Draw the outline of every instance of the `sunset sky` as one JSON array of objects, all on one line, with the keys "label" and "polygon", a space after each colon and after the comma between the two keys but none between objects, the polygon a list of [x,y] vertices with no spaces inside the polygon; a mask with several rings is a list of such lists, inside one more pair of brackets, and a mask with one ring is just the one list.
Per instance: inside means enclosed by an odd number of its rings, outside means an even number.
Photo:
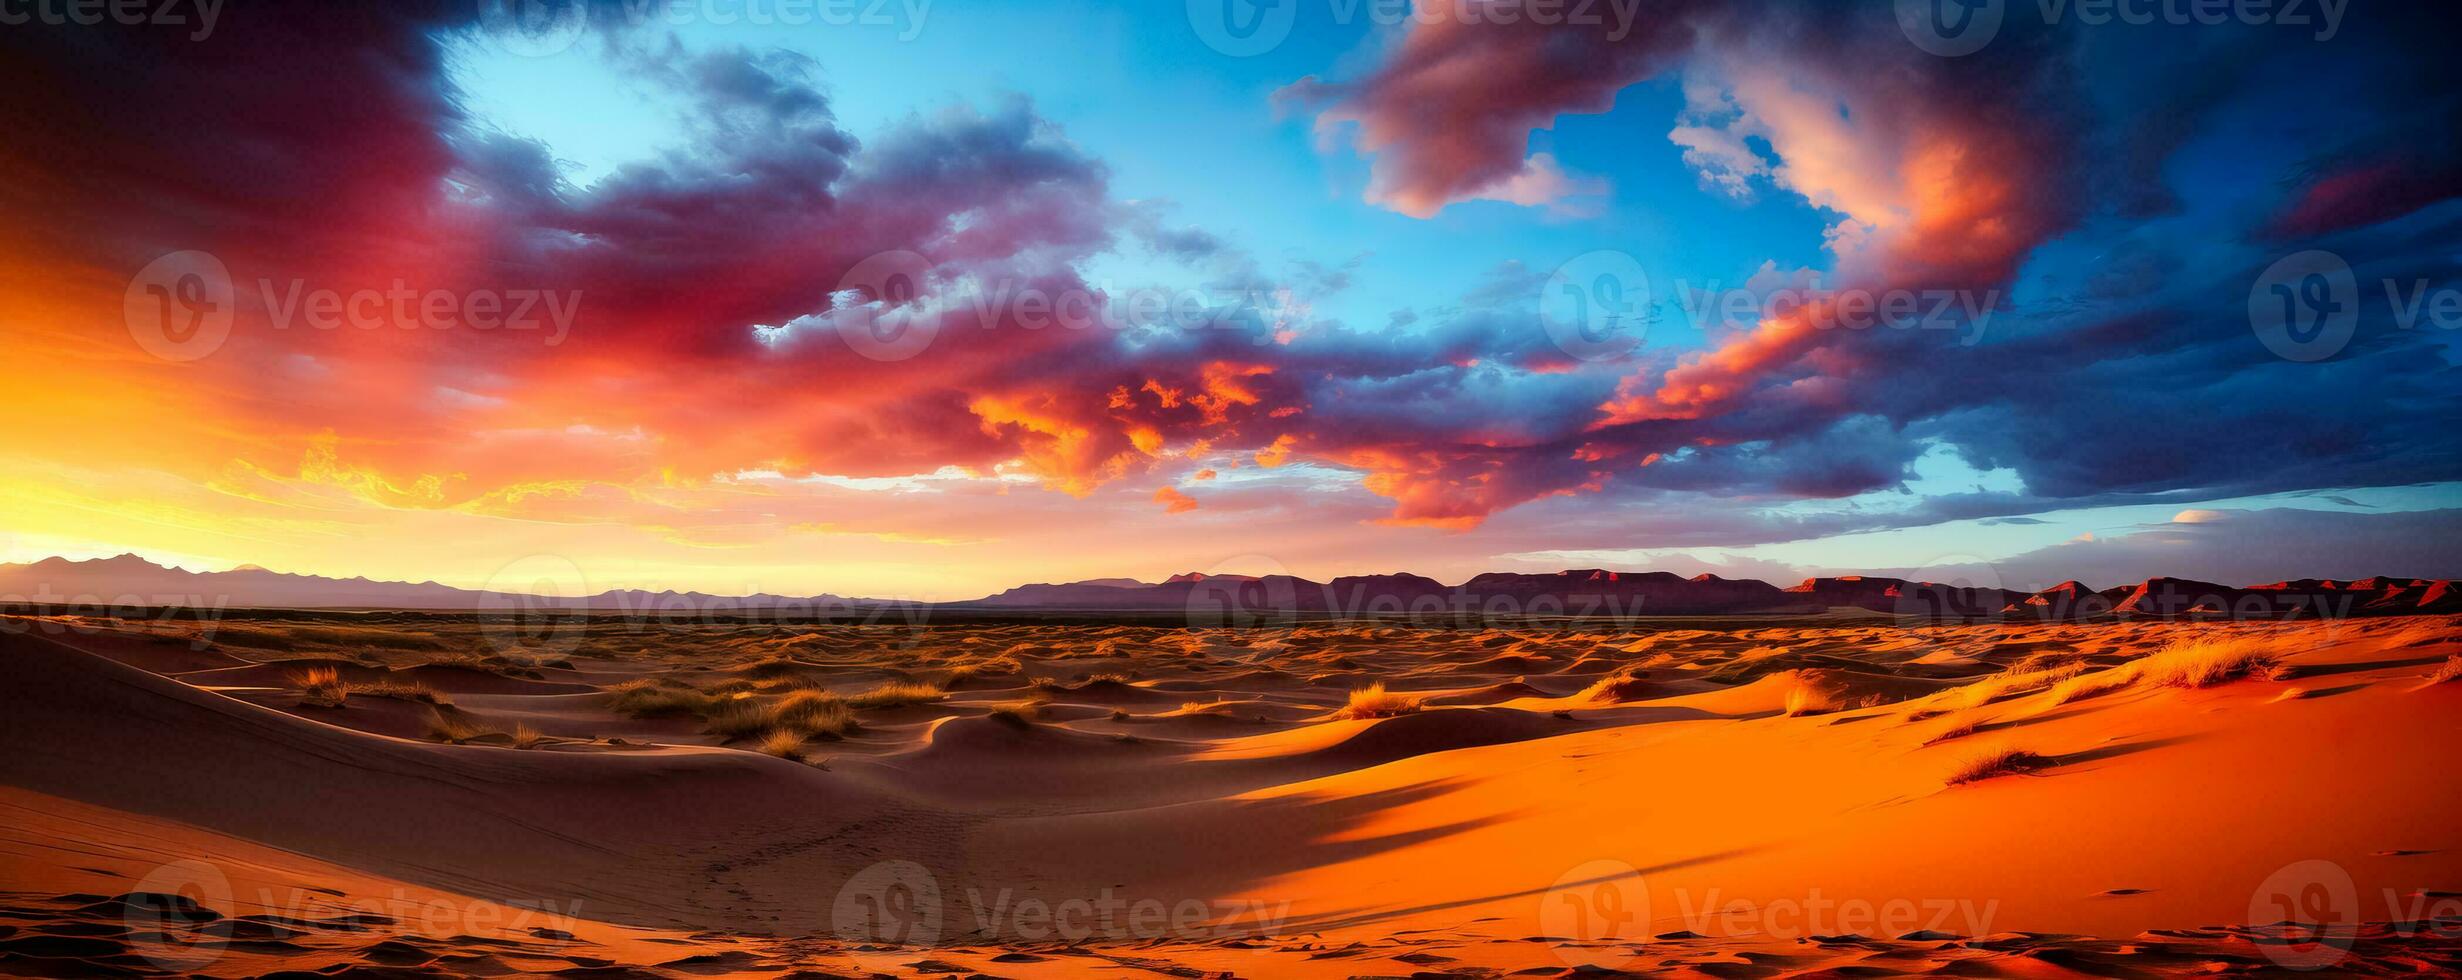
[{"label": "sunset sky", "polygon": [[[1027,582],[1199,571],[1467,575],[1599,565],[1789,578],[1826,570],[1984,566],[2012,588],[2094,576],[2462,575],[2462,265],[2462,109],[2439,5],[2353,5],[2336,25],[2045,23],[2036,3],[2014,3],[1979,51],[1936,55],[1882,4],[1597,4],[1598,23],[1508,22],[1479,0],[1400,20],[1331,0],[858,4],[798,19],[773,2],[605,3],[581,20],[510,24],[497,3],[231,4],[200,25],[25,24],[0,30],[0,242],[8,385],[0,394],[0,562],[134,552],[168,563],[482,585],[536,555],[571,562],[589,586],[959,599]],[[2281,349],[2260,310],[2324,296],[2349,335]],[[2314,250],[2349,269],[2347,294],[2283,271]],[[1225,33],[1223,13],[1264,16],[1259,34]],[[1899,297],[1915,314],[1875,324],[1869,309]]]}]

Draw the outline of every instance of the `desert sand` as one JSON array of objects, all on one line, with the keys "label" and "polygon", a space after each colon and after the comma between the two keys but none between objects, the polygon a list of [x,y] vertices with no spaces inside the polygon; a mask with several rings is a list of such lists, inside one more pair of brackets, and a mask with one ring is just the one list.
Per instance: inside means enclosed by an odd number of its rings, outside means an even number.
[{"label": "desert sand", "polygon": [[2301,971],[2433,973],[2462,966],[2462,682],[2462,618],[2426,616],[2287,624],[2148,622],[1913,626],[1867,617],[1535,623],[1479,630],[1335,622],[1254,629],[1018,622],[829,624],[576,620],[531,633],[467,614],[254,612],[210,623],[69,616],[7,618],[0,642],[1,972],[31,975],[620,976],[1549,976],[1624,972],[1725,976],[1922,974],[2042,976]]}]

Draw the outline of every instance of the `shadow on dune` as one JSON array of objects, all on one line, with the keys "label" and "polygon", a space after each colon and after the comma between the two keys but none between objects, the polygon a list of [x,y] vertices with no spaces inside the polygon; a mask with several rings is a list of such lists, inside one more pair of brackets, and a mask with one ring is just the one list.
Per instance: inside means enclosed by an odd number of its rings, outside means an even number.
[{"label": "shadow on dune", "polygon": [[[38,637],[0,632],[0,687],[11,699],[0,719],[0,784],[192,825],[425,886],[486,898],[585,900],[592,918],[642,924],[692,924],[768,917],[779,909],[808,904],[808,882],[870,863],[851,827],[895,823],[916,840],[944,840],[953,832],[949,818],[830,779],[819,770],[747,752],[688,748],[643,752],[568,753],[423,743],[334,727],[207,692]],[[728,880],[734,867],[778,860],[789,854],[798,880],[769,889]]]},{"label": "shadow on dune", "polygon": [[2284,669],[2276,674],[2277,680],[2292,680],[2394,669],[2412,668],[2443,664],[2449,659],[2443,655],[2378,661],[2325,664],[2301,664]]},{"label": "shadow on dune", "polygon": [[2153,738],[2121,743],[2050,757],[2051,768],[2055,769],[2109,760],[2191,741],[2195,736],[2178,736],[2165,738]]},{"label": "shadow on dune", "polygon": [[1341,795],[1302,793],[1264,798],[1219,799],[1144,809],[995,822],[984,826],[969,851],[985,858],[975,870],[988,880],[1012,879],[1030,871],[1042,878],[1045,898],[1090,897],[1116,885],[1127,893],[1171,901],[1239,895],[1272,903],[1321,898],[1295,890],[1289,879],[1302,873],[1439,841],[1498,823],[1508,815],[1501,814],[1384,831],[1371,830],[1390,816],[1472,785],[1470,779],[1451,778]]},{"label": "shadow on dune", "polygon": [[1577,880],[1552,882],[1548,887],[1524,889],[1414,906],[1336,911],[1285,921],[1282,928],[1288,933],[1323,931],[1404,919],[1421,914],[1472,907],[1524,898],[1537,898],[1562,889],[1576,889],[1683,869],[1744,856],[1754,852],[1746,849],[1737,849],[1660,863],[1646,868]]},{"label": "shadow on dune", "polygon": [[2058,708],[2034,714],[1996,720],[1979,725],[1975,730],[1976,734],[1996,733],[2065,720],[2105,710],[2113,706],[2109,703],[2101,704],[2088,703],[2105,696],[2100,694]]}]

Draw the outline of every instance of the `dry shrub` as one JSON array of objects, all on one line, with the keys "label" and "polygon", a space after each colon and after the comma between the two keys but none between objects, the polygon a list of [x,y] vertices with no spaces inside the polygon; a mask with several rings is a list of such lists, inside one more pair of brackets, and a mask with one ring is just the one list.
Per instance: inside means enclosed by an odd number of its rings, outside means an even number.
[{"label": "dry shrub", "polygon": [[452,703],[448,697],[423,684],[389,679],[348,684],[348,693],[365,696],[409,701],[433,705],[446,705]]},{"label": "dry shrub", "polygon": [[506,736],[502,729],[465,712],[446,706],[439,706],[432,709],[427,728],[428,737],[454,745],[461,745],[485,738]]},{"label": "dry shrub", "polygon": [[763,754],[798,762],[804,761],[805,736],[792,730],[779,729],[770,732],[761,739],[758,750]]},{"label": "dry shrub", "polygon": [[837,739],[852,733],[859,727],[858,721],[843,699],[826,691],[804,690],[789,694],[777,702],[771,710],[771,720],[776,727],[810,737]]},{"label": "dry shrub", "polygon": [[758,703],[748,698],[725,701],[705,716],[704,733],[718,736],[727,742],[745,738],[767,731],[771,728],[771,714]]},{"label": "dry shrub", "polygon": [[639,679],[619,684],[607,690],[608,705],[613,711],[636,719],[680,715],[699,715],[709,710],[712,704],[710,695],[695,689],[670,682]]},{"label": "dry shrub", "polygon": [[1954,786],[2003,776],[2029,773],[2049,767],[2051,759],[2033,752],[2002,746],[1985,751],[1958,764],[1946,777],[1946,784]]},{"label": "dry shrub", "polygon": [[1003,657],[985,661],[953,665],[944,669],[941,685],[946,688],[977,679],[1013,675],[1022,672],[1022,667],[1015,659]]},{"label": "dry shrub", "polygon": [[1336,713],[1336,719],[1352,720],[1394,717],[1419,711],[1424,706],[1421,698],[1388,691],[1383,682],[1377,682],[1351,692],[1346,706]]},{"label": "dry shrub", "polygon": [[2430,684],[2441,684],[2462,681],[2462,654],[2449,656],[2447,661],[2436,670],[2428,675],[2427,679]]},{"label": "dry shrub", "polygon": [[1972,682],[1949,693],[1948,700],[1955,707],[1974,708],[2045,689],[2075,677],[2083,672],[2085,665],[2081,662],[2035,671],[2003,673]]},{"label": "dry shrub", "polygon": [[1981,730],[1986,720],[1979,717],[1972,717],[1953,724],[1925,741],[1924,745],[1932,745],[1967,737]]},{"label": "dry shrub", "polygon": [[2281,655],[2264,637],[2193,638],[2179,641],[2132,664],[2137,678],[2159,686],[2198,688],[2220,685],[2271,669],[2280,663]]},{"label": "dry shrub", "polygon": [[997,706],[991,709],[987,716],[992,720],[1020,727],[1028,726],[1041,717],[1043,706],[1040,702],[1024,701]]},{"label": "dry shrub", "polygon": [[2060,682],[2051,688],[2050,697],[2054,705],[2062,705],[2097,697],[2129,686],[2135,679],[2128,670],[2114,669],[2076,676]]},{"label": "dry shrub", "polygon": [[797,661],[790,656],[773,656],[745,665],[742,670],[757,677],[776,677],[801,673],[818,666]]},{"label": "dry shrub", "polygon": [[2013,663],[2009,669],[2012,674],[2034,673],[2080,665],[2089,657],[2085,652],[2070,650],[2044,651],[2030,654]]},{"label": "dry shrub", "polygon": [[1585,702],[1597,704],[1616,704],[1664,694],[1664,687],[1650,676],[1650,670],[1636,666],[1625,666],[1593,683],[1578,695]]},{"label": "dry shrub", "polygon": [[938,702],[945,696],[943,690],[935,685],[913,682],[891,681],[856,696],[849,702],[853,707],[863,709],[890,708]]},{"label": "dry shrub", "polygon": [[773,693],[803,690],[827,690],[827,680],[812,674],[796,673],[762,678],[750,681],[733,681],[712,690],[717,691],[730,685],[741,685],[743,690]]},{"label": "dry shrub", "polygon": [[431,666],[459,668],[505,676],[538,679],[543,676],[538,672],[535,661],[514,658],[499,654],[482,655],[469,652],[450,652],[430,658],[424,664]]},{"label": "dry shrub", "polygon": [[330,666],[320,666],[305,669],[294,673],[291,678],[302,690],[301,705],[310,707],[337,708],[345,706],[351,688],[342,681],[338,669]]},{"label": "dry shrub", "polygon": [[1830,696],[1807,683],[1799,681],[1790,688],[1785,697],[1785,714],[1790,717],[1818,714],[1836,710],[1838,706]]}]

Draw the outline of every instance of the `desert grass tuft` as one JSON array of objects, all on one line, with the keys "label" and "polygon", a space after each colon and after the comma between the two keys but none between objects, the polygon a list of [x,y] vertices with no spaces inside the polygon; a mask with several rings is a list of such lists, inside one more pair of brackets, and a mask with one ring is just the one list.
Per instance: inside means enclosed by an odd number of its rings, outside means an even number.
[{"label": "desert grass tuft", "polygon": [[465,712],[448,707],[440,706],[432,709],[427,728],[428,737],[454,745],[464,745],[480,739],[507,735],[502,729]]},{"label": "desert grass tuft", "polygon": [[1031,726],[1042,714],[1043,706],[1040,702],[1024,701],[996,706],[989,711],[988,717],[994,721],[1018,727]]},{"label": "desert grass tuft", "polygon": [[2069,667],[2074,664],[2081,664],[2089,658],[2085,652],[2069,650],[2033,652],[2010,665],[2009,672],[2013,674],[2028,674]]},{"label": "desert grass tuft", "polygon": [[431,705],[446,705],[451,703],[450,698],[423,684],[389,679],[347,684],[348,693],[370,697],[409,701]]},{"label": "desert grass tuft", "polygon": [[2081,661],[2035,671],[2009,672],[1980,679],[1950,692],[1947,699],[1953,706],[1971,709],[2050,688],[2081,674],[2086,666]]},{"label": "desert grass tuft", "polygon": [[1384,718],[1414,713],[1423,708],[1423,698],[1388,691],[1383,682],[1376,682],[1351,692],[1346,706],[1336,713],[1336,719],[1350,720]]},{"label": "desert grass tuft", "polygon": [[2430,685],[2462,681],[2462,654],[2449,656],[2447,661],[2436,670],[2426,676]]},{"label": "desert grass tuft", "polygon": [[803,690],[786,695],[771,708],[770,718],[776,727],[806,736],[833,739],[842,738],[857,730],[860,724],[842,697],[825,691]]},{"label": "desert grass tuft", "polygon": [[2137,677],[2153,685],[2189,688],[2217,686],[2270,670],[2281,662],[2280,654],[2262,637],[2222,637],[2179,641],[2132,664]]},{"label": "desert grass tuft", "polygon": [[2003,776],[2026,774],[2050,767],[2051,760],[2037,753],[2003,746],[1991,749],[1961,762],[1946,776],[1946,784],[1955,786]]},{"label": "desert grass tuft", "polygon": [[2112,669],[2076,676],[2062,681],[2051,688],[2049,697],[2054,705],[2062,705],[2098,697],[2129,686],[2136,679],[2127,669]]},{"label": "desert grass tuft", "polygon": [[672,682],[664,683],[647,679],[639,679],[616,685],[607,690],[611,710],[635,719],[682,715],[699,715],[710,709],[713,699],[704,692]]},{"label": "desert grass tuft", "polygon": [[728,743],[765,736],[774,732],[789,732],[806,741],[815,738],[837,740],[857,731],[860,726],[844,699],[825,690],[801,689],[767,702],[748,693],[710,700],[703,716],[703,731]]},{"label": "desert grass tuft", "polygon": [[302,690],[301,705],[310,707],[335,708],[345,707],[351,688],[342,681],[338,669],[328,665],[304,669],[293,674],[291,678]]},{"label": "desert grass tuft", "polygon": [[801,673],[813,669],[816,665],[803,663],[789,656],[771,656],[743,666],[742,671],[757,677],[774,677]]},{"label": "desert grass tuft", "polygon": [[546,742],[548,738],[545,734],[526,724],[517,724],[510,737],[513,747],[520,749],[533,749]]},{"label": "desert grass tuft", "polygon": [[940,687],[924,683],[891,681],[856,696],[849,701],[852,707],[863,709],[889,708],[934,703],[944,698],[944,692]]},{"label": "desert grass tuft", "polygon": [[1798,717],[1825,713],[1836,710],[1838,706],[1833,699],[1823,692],[1806,683],[1798,682],[1787,690],[1784,704],[1785,714],[1789,717]]},{"label": "desert grass tuft", "polygon": [[785,729],[771,730],[762,738],[758,747],[762,754],[798,762],[804,761],[805,738],[801,733]]},{"label": "desert grass tuft", "polygon": [[750,737],[772,729],[771,713],[758,703],[750,699],[737,699],[723,702],[706,716],[703,729],[705,733],[718,736],[724,740],[731,741]]},{"label": "desert grass tuft", "polygon": [[994,677],[1011,676],[1022,672],[1022,666],[1012,658],[998,658],[998,659],[953,665],[944,669],[941,684],[944,688],[956,686],[970,681]]},{"label": "desert grass tuft", "polygon": [[342,679],[342,673],[334,667],[309,667],[290,676],[294,685],[300,685],[300,707],[343,707],[350,702],[350,683]]},{"label": "desert grass tuft", "polygon": [[1980,731],[1987,721],[1980,717],[1971,717],[1955,723],[1929,738],[1923,744],[1928,746],[1968,737]]},{"label": "desert grass tuft", "polygon": [[1615,704],[1661,695],[1665,688],[1650,676],[1651,670],[1634,665],[1626,665],[1593,683],[1578,695],[1584,702],[1596,704]]}]

